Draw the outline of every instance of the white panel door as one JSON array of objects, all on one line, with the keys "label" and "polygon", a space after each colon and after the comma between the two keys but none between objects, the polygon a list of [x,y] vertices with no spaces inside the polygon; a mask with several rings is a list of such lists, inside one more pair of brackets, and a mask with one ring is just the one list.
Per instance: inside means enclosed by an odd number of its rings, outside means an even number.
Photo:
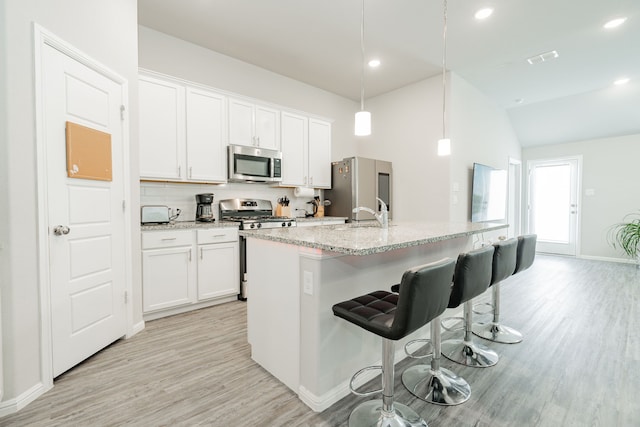
[{"label": "white panel door", "polygon": [[533,161],[529,162],[529,187],[530,207],[529,228],[530,232],[537,234],[537,251],[541,252],[576,256],[577,225],[578,223],[578,171],[579,163],[577,159],[559,159],[555,160]]},{"label": "white panel door", "polygon": [[187,87],[186,129],[187,133],[187,179],[197,181],[226,182],[225,126],[225,105],[226,99],[223,95]]},{"label": "white panel door", "polygon": [[309,119],[309,147],[308,151],[309,173],[309,185],[315,188],[331,188],[331,124],[327,122],[314,119]]},{"label": "white panel door", "polygon": [[232,243],[225,243],[205,245],[199,245],[198,250],[199,254],[198,267],[198,300],[218,297],[235,295],[239,293],[239,249],[237,241]]},{"label": "white panel door", "polygon": [[[49,46],[44,46],[42,66],[44,114],[44,133],[47,176],[47,204],[49,239],[49,255],[53,369],[57,376],[126,334],[124,213],[123,126],[121,119],[122,91],[121,86]],[[65,129],[66,120],[111,134],[111,155],[112,181],[67,178],[66,168]]]},{"label": "white panel door", "polygon": [[281,142],[282,150],[282,185],[287,185],[298,186],[307,184],[308,161],[307,163],[308,121],[306,117],[286,112],[283,112],[281,124],[282,128]]},{"label": "white panel door", "polygon": [[181,179],[187,172],[183,170],[184,158],[185,130],[184,125],[185,98],[183,86],[148,77],[139,77],[139,125],[140,147],[140,178],[163,179]]}]

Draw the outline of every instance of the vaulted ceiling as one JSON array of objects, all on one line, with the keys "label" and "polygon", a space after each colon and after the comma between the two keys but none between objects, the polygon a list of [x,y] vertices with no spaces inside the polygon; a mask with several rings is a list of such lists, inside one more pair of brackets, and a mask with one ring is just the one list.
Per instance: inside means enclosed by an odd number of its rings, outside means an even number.
[{"label": "vaulted ceiling", "polygon": [[[523,146],[574,141],[640,133],[640,0],[447,0],[447,68],[463,78],[506,110]],[[359,100],[361,67],[360,28],[362,0],[138,0],[140,24],[354,100]],[[442,68],[443,0],[365,0],[365,59],[378,58],[383,63],[376,69],[367,68],[365,74],[365,96],[369,98],[439,74]],[[556,50],[558,58],[530,65],[526,58]],[[621,16],[628,18],[619,28],[607,30],[602,27],[605,22]],[[490,17],[481,21],[474,19],[475,12],[484,6],[495,9]],[[616,86],[612,82],[622,77],[631,79],[626,85]]]}]

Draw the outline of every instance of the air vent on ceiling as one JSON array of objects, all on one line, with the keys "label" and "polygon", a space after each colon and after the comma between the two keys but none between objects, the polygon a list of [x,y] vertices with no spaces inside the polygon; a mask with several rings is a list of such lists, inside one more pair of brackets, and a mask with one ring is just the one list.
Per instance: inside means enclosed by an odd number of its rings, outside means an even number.
[{"label": "air vent on ceiling", "polygon": [[532,65],[535,64],[545,62],[558,58],[559,54],[556,50],[552,50],[554,51],[551,51],[535,55],[529,58],[527,58],[527,62]]}]

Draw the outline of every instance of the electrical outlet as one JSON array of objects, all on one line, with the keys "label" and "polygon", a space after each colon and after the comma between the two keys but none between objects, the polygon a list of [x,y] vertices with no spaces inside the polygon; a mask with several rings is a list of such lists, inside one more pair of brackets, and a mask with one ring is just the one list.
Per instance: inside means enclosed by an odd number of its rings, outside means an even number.
[{"label": "electrical outlet", "polygon": [[309,271],[304,271],[303,274],[303,291],[304,293],[309,295],[313,295],[313,273]]}]

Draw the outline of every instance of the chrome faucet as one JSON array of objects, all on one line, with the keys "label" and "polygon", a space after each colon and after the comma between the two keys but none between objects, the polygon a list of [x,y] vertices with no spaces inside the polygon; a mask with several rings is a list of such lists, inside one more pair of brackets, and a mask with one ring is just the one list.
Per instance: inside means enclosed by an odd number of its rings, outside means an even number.
[{"label": "chrome faucet", "polygon": [[373,210],[369,208],[365,207],[357,207],[353,209],[352,213],[357,213],[361,211],[364,211],[372,214],[378,222],[383,229],[388,229],[388,209],[386,203],[379,198],[375,198],[381,203],[381,209],[379,213],[377,213]]}]

